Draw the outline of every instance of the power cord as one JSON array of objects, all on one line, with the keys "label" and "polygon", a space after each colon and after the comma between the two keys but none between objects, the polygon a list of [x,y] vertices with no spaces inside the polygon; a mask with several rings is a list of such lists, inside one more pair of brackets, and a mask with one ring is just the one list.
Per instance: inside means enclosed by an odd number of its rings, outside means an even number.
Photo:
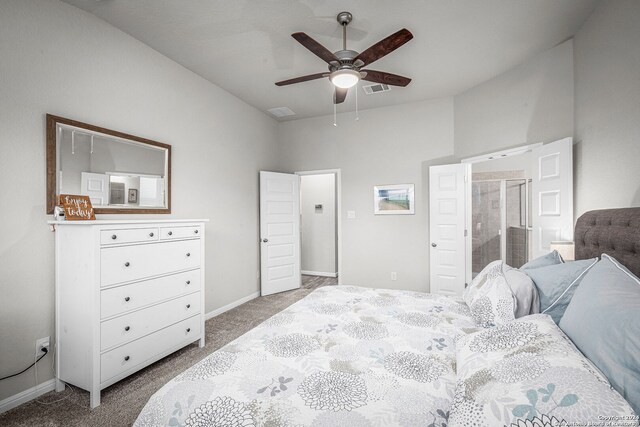
[{"label": "power cord", "polygon": [[[35,402],[42,405],[52,405],[63,401],[68,399],[75,394],[74,388],[69,384],[64,384],[72,391],[65,396],[59,399],[53,400],[46,402],[39,399],[35,399]],[[56,348],[56,344],[54,342],[53,346],[53,350],[51,366],[51,371],[54,377],[56,377],[55,369],[54,368]],[[36,386],[38,383],[38,368],[36,364],[35,369],[35,380]]]},{"label": "power cord", "polygon": [[0,381],[3,380],[19,375],[25,372],[31,368],[36,365],[36,363],[42,359],[44,357],[45,357],[48,352],[47,348],[42,348],[42,350],[40,350],[44,353],[36,359],[32,364],[23,370],[15,374],[0,378]]}]

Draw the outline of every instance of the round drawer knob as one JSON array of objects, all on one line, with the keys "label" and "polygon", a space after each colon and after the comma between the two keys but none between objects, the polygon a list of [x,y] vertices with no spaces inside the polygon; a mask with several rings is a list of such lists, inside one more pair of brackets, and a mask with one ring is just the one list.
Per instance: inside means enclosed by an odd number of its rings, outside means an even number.
[{"label": "round drawer knob", "polygon": [[149,232],[149,237],[154,237],[154,233],[152,231],[150,234]]},{"label": "round drawer knob", "polygon": [[130,357],[131,356],[125,356],[124,359],[125,361],[129,361]]},{"label": "round drawer knob", "polygon": [[188,285],[192,282],[189,280],[187,280],[186,283]]},{"label": "round drawer knob", "polygon": [[191,257],[189,256],[192,254],[188,253],[186,255],[187,257]]},{"label": "round drawer knob", "polygon": [[186,307],[188,309],[192,306],[189,304],[187,304]]},{"label": "round drawer knob", "polygon": [[126,330],[124,331],[129,331],[130,330],[130,326],[126,326],[124,329]]},{"label": "round drawer knob", "polygon": [[129,262],[125,262],[124,266],[125,264],[125,267],[129,267],[130,265],[130,263]]},{"label": "round drawer knob", "polygon": [[111,237],[112,240],[116,240],[117,239],[117,235],[113,234]]},{"label": "round drawer knob", "polygon": [[130,297],[128,296],[124,298],[125,302],[129,302],[130,301]]},{"label": "round drawer knob", "polygon": [[169,231],[168,234],[170,236],[173,234],[172,231]]},{"label": "round drawer knob", "polygon": [[198,232],[200,231],[196,229],[194,232],[196,234],[200,233]]},{"label": "round drawer knob", "polygon": [[187,328],[186,332],[188,333],[192,330],[190,328]]}]

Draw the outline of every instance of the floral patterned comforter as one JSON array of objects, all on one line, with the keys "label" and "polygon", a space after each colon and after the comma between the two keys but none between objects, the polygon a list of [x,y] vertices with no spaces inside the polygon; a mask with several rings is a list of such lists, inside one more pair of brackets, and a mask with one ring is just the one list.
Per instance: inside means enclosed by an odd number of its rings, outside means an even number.
[{"label": "floral patterned comforter", "polygon": [[308,426],[322,427],[401,426],[415,427],[478,426],[553,427],[570,425],[606,425],[607,420],[616,420],[614,425],[638,425],[630,407],[599,372],[576,348],[547,315],[531,315],[488,329],[476,327],[466,304],[456,298],[406,291],[379,290],[350,286],[322,287],[214,353],[173,379],[151,397],[136,421],[135,426]]},{"label": "floral patterned comforter", "polygon": [[135,426],[357,426],[395,425],[415,427],[447,425],[456,386],[456,360],[454,339],[477,329],[463,300],[417,292],[371,289],[352,286],[322,287],[209,356],[172,380],[151,397],[136,421]]},{"label": "floral patterned comforter", "polygon": [[453,405],[450,412],[449,426],[469,426],[484,427],[509,425],[519,427],[602,426],[637,426],[638,419],[630,406],[593,364],[585,358],[547,314],[533,314],[505,324],[461,337],[457,342],[457,369],[458,383]]}]

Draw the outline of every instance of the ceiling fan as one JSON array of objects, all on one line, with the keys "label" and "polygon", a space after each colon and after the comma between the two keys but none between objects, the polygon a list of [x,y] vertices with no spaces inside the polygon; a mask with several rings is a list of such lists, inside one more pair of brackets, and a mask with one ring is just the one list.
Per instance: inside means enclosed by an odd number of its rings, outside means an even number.
[{"label": "ceiling fan", "polygon": [[292,33],[292,37],[309,50],[328,64],[329,72],[318,73],[299,77],[274,83],[278,86],[283,86],[328,77],[335,87],[334,98],[334,104],[344,103],[349,88],[357,84],[361,79],[373,82],[396,86],[406,86],[411,82],[410,78],[389,73],[362,68],[387,55],[406,43],[413,38],[412,33],[404,28],[389,36],[360,53],[346,48],[346,27],[352,20],[352,14],[348,12],[342,12],[337,15],[337,20],[343,30],[343,49],[333,53],[303,32]]}]

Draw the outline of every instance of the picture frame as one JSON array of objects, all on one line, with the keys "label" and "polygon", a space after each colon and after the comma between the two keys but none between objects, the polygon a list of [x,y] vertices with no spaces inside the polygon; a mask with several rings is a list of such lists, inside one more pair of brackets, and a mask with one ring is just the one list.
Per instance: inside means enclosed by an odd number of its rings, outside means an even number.
[{"label": "picture frame", "polygon": [[415,188],[414,184],[395,184],[393,185],[380,185],[374,186],[374,215],[411,215],[415,214]]},{"label": "picture frame", "polygon": [[129,189],[128,192],[128,203],[138,203],[138,190],[136,189]]}]

